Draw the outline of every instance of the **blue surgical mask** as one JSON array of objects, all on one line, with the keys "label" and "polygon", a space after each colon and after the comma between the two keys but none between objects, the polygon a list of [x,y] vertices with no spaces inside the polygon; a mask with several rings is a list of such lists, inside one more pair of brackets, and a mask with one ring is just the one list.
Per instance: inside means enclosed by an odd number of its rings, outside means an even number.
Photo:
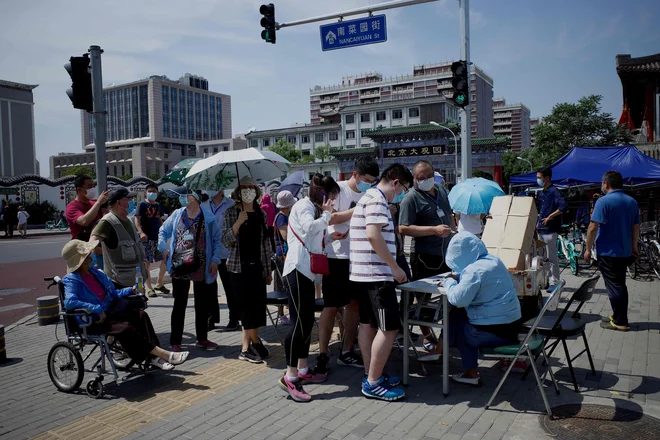
[{"label": "blue surgical mask", "polygon": [[208,194],[209,198],[213,198],[217,195],[219,191],[213,191],[209,190],[205,191],[205,192],[207,196]]},{"label": "blue surgical mask", "polygon": [[130,200],[128,204],[128,212],[129,214],[133,212],[135,208],[135,202],[134,200]]},{"label": "blue surgical mask", "polygon": [[537,179],[537,182],[538,186],[543,187],[545,182],[544,181],[543,179]]},{"label": "blue surgical mask", "polygon": [[363,193],[365,192],[372,187],[372,184],[367,182],[361,181],[357,184],[357,188],[359,192]]},{"label": "blue surgical mask", "polygon": [[155,201],[157,199],[158,195],[158,193],[156,192],[150,192],[148,193],[147,194],[147,199],[151,201]]},{"label": "blue surgical mask", "polygon": [[188,204],[188,200],[187,195],[183,195],[179,196],[179,202],[182,207],[186,207]]},{"label": "blue surgical mask", "polygon": [[397,194],[396,193],[392,202],[390,203],[395,204],[396,204],[400,203],[403,199],[405,195],[405,193],[403,190],[401,193]]}]

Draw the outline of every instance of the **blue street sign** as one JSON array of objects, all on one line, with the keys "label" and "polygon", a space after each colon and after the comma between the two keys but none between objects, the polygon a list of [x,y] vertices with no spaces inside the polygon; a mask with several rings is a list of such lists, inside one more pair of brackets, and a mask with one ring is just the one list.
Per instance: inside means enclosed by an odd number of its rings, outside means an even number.
[{"label": "blue street sign", "polygon": [[323,51],[339,49],[349,47],[379,43],[387,41],[386,19],[386,15],[377,15],[348,21],[344,21],[320,26],[320,32],[322,47]]}]

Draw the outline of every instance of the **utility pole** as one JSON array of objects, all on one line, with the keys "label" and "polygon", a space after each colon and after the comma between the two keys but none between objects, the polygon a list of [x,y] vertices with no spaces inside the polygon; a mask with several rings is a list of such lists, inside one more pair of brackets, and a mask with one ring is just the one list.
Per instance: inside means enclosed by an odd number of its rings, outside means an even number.
[{"label": "utility pole", "polygon": [[[472,162],[471,157],[472,153],[471,142],[471,114],[470,112],[471,104],[462,109],[461,120],[461,181],[472,177]],[[461,44],[461,59],[467,63],[468,71],[467,79],[468,93],[470,93],[471,69],[470,64],[470,42],[469,19],[469,0],[458,0],[459,4]]]},{"label": "utility pole", "polygon": [[92,90],[93,98],[93,115],[95,127],[95,160],[97,184],[97,190],[100,192],[107,190],[106,161],[105,148],[106,122],[103,95],[101,54],[104,53],[99,46],[94,45],[89,48],[91,59]]}]

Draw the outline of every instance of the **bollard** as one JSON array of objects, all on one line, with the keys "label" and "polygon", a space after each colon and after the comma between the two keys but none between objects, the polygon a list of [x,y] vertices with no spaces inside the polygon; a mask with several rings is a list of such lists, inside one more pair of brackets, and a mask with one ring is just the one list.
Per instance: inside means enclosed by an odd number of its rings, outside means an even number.
[{"label": "bollard", "polygon": [[37,310],[38,324],[41,326],[52,324],[58,322],[60,317],[59,312],[59,298],[56,296],[45,296],[37,298]]},{"label": "bollard", "polygon": [[0,324],[0,363],[6,362],[7,358],[6,355],[5,343],[5,339],[4,326]]}]

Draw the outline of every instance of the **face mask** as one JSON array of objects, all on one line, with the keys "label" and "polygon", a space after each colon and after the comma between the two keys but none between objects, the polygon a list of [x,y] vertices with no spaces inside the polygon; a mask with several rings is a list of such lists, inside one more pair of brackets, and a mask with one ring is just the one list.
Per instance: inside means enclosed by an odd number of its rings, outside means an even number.
[{"label": "face mask", "polygon": [[188,199],[187,195],[183,195],[179,196],[179,202],[182,207],[186,207],[188,204]]},{"label": "face mask", "polygon": [[158,193],[154,192],[150,192],[148,193],[147,194],[147,199],[151,201],[155,201],[157,199],[158,195]]},{"label": "face mask", "polygon": [[134,200],[130,200],[128,203],[128,207],[127,210],[129,214],[133,212],[135,208],[135,202]]},{"label": "face mask", "polygon": [[205,191],[206,195],[210,196],[209,197],[209,198],[213,198],[220,192],[218,191]]},{"label": "face mask", "polygon": [[241,189],[241,198],[243,202],[247,203],[251,203],[255,200],[256,196],[256,190],[252,188],[243,188],[245,189]]},{"label": "face mask", "polygon": [[362,181],[361,181],[357,184],[357,188],[359,192],[363,193],[365,192],[373,186],[371,185],[373,184]]},{"label": "face mask", "polygon": [[390,203],[395,204],[396,204],[400,203],[403,199],[405,195],[405,193],[403,190],[401,193],[397,194],[396,193],[392,202]]},{"label": "face mask", "polygon": [[537,182],[538,186],[543,187],[545,182],[544,181],[543,179],[537,179]]},{"label": "face mask", "polygon": [[417,182],[417,188],[418,188],[422,191],[429,191],[433,188],[434,184],[434,178],[432,177]]},{"label": "face mask", "polygon": [[86,190],[86,197],[91,200],[92,199],[96,199],[96,188],[94,187],[95,188],[90,188]]}]

